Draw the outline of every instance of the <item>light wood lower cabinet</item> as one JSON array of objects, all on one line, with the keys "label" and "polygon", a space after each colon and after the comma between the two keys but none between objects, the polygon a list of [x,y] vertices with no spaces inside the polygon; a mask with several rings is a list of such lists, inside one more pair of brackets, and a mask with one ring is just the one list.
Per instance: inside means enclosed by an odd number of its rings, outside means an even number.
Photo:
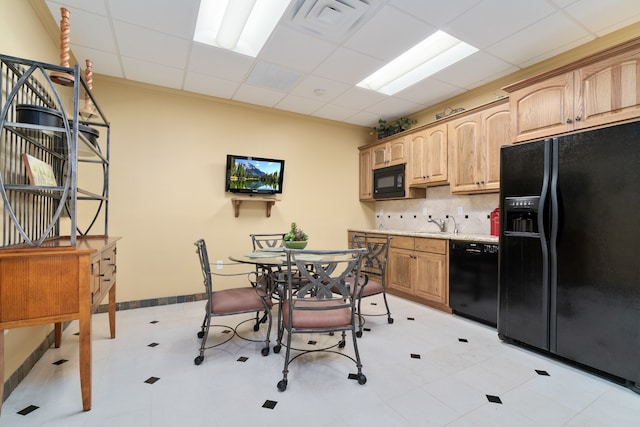
[{"label": "light wood lower cabinet", "polygon": [[448,279],[448,240],[443,239],[418,238],[403,236],[394,236],[391,242],[387,270],[387,286],[390,293],[451,313],[449,306]]}]

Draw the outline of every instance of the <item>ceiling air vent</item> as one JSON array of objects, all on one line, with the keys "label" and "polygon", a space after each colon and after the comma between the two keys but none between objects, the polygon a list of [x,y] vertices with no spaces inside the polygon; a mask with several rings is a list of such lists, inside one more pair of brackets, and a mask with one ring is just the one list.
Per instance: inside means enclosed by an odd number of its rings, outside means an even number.
[{"label": "ceiling air vent", "polygon": [[324,39],[334,41],[340,41],[355,30],[362,21],[374,11],[377,0],[298,0],[294,7],[290,22],[294,27],[308,31],[320,36]]}]

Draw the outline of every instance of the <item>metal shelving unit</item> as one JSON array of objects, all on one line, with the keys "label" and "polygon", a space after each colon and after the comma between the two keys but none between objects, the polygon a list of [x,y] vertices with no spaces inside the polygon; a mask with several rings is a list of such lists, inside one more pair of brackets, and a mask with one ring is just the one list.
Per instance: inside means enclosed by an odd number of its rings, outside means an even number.
[{"label": "metal shelving unit", "polygon": [[[108,235],[110,124],[95,100],[81,73],[79,66],[69,68],[0,54],[0,193],[2,197],[2,239],[0,247],[18,246],[39,247],[49,239],[68,235],[71,246],[76,246],[76,237],[87,235]],[[25,154],[45,163],[55,178],[55,185],[45,185],[30,179]],[[52,82],[51,73],[61,73],[71,76],[72,86],[65,86]],[[34,114],[24,115],[24,107],[38,111]]]}]

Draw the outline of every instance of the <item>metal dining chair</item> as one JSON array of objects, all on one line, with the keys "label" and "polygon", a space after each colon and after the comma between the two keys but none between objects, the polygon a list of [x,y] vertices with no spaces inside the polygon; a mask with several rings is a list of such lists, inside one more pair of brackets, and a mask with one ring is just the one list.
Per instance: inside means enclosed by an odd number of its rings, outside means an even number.
[{"label": "metal dining chair", "polygon": [[[357,310],[359,321],[359,329],[356,336],[361,337],[364,325],[364,316],[381,316],[386,315],[388,323],[391,324],[395,321],[391,316],[390,310],[386,294],[386,269],[389,247],[391,238],[388,234],[387,236],[353,234],[351,244],[351,248],[363,248],[367,250],[363,256],[361,271],[361,276],[357,283],[355,291],[357,296]],[[363,313],[361,307],[361,299],[382,294],[386,310],[386,313],[378,314]]]},{"label": "metal dining chair", "polygon": [[[352,376],[361,384],[365,384],[367,379],[363,373],[356,337],[356,300],[352,284],[359,275],[362,257],[366,248],[343,250],[299,250],[285,249],[287,262],[285,294],[281,306],[282,323],[279,327],[277,343],[274,347],[274,354],[281,350],[283,336],[286,331],[286,351],[282,378],[277,385],[278,391],[285,391],[288,383],[289,364],[299,357],[310,352],[327,351],[347,357],[356,364],[357,373]],[[334,346],[322,349],[302,350],[292,348],[292,338],[294,334],[325,333],[341,332],[341,340]],[[342,350],[346,344],[346,331],[351,331],[354,356],[333,350],[336,346]],[[300,276],[302,281],[295,283],[294,278],[294,271]],[[292,357],[292,350],[299,353]]]},{"label": "metal dining chair", "polygon": [[[203,362],[205,350],[223,344],[231,339],[233,335],[224,341],[208,348],[206,344],[211,324],[211,317],[226,316],[245,313],[265,312],[268,322],[265,343],[265,347],[260,351],[263,356],[268,355],[270,350],[270,335],[272,323],[271,309],[273,304],[270,296],[266,289],[258,283],[249,281],[249,285],[240,282],[237,287],[215,291],[212,276],[227,276],[250,277],[255,275],[255,271],[228,274],[212,273],[209,260],[205,241],[201,239],[195,242],[200,262],[207,298],[205,309],[205,314],[201,328],[197,335],[202,339],[199,354],[194,360],[195,365],[199,365]],[[233,328],[234,335],[238,333]]]}]

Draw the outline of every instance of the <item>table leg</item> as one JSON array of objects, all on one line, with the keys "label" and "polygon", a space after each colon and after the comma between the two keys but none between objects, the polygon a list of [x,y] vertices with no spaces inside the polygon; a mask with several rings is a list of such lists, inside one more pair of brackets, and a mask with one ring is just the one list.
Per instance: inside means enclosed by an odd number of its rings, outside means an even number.
[{"label": "table leg", "polygon": [[87,411],[91,409],[92,373],[91,336],[91,314],[88,308],[81,314],[79,321],[79,338],[80,376],[83,410]]},{"label": "table leg", "polygon": [[108,305],[110,333],[111,338],[114,339],[116,336],[116,284],[114,283],[111,288],[109,292],[109,301]]},{"label": "table leg", "polygon": [[54,324],[54,344],[55,348],[59,348],[61,344],[62,330],[62,322],[58,322]]},{"label": "table leg", "polygon": [[4,394],[4,330],[0,330],[0,415],[2,411],[3,396]]}]

